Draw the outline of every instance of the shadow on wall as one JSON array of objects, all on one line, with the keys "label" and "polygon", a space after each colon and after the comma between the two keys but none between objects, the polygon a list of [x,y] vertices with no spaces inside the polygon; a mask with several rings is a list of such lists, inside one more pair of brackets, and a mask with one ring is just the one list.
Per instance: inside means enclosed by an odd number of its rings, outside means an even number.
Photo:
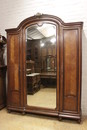
[{"label": "shadow on wall", "polygon": [[87,38],[84,31],[82,33],[82,102],[81,100],[82,104],[82,113],[83,115],[87,115]]}]

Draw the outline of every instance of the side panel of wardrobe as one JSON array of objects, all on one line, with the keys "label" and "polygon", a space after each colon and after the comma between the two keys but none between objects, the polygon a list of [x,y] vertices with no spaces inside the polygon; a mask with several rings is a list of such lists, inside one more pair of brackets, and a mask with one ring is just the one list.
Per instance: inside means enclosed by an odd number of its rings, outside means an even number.
[{"label": "side panel of wardrobe", "polygon": [[62,34],[60,38],[61,42],[60,49],[60,112],[64,117],[64,114],[68,116],[66,117],[69,117],[73,115],[73,118],[79,118],[81,114],[81,68],[82,70],[81,61],[81,45],[82,47],[81,40],[81,26],[71,26],[69,27],[60,29]]},{"label": "side panel of wardrobe", "polygon": [[7,50],[7,56],[8,54],[7,58],[8,66],[7,65],[8,69],[8,93],[7,106],[20,106],[20,88],[21,90],[20,83],[20,65],[19,67],[20,63],[20,43],[19,34],[8,34]]},{"label": "side panel of wardrobe", "polygon": [[72,30],[65,29],[63,32],[64,34],[64,42],[63,40],[64,44],[64,53],[63,51],[64,57],[63,56],[64,64],[64,69],[63,67],[64,71],[63,70],[64,74],[64,85],[63,83],[64,91],[64,97],[63,110],[72,111],[77,111],[78,105],[77,101],[78,97],[78,77],[79,62],[77,61],[79,61],[78,44],[79,46],[78,41],[78,31],[77,29],[75,30],[72,29]]}]

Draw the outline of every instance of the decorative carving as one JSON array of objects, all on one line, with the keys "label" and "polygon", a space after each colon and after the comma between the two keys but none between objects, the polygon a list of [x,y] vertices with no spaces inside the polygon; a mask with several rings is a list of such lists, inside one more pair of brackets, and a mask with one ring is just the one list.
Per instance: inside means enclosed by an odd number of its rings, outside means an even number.
[{"label": "decorative carving", "polygon": [[37,13],[35,16],[37,18],[39,18],[43,15],[41,13]]},{"label": "decorative carving", "polygon": [[5,37],[0,34],[0,42],[6,43],[7,41]]},{"label": "decorative carving", "polygon": [[3,57],[4,51],[4,46],[6,43],[6,38],[4,36],[0,35],[0,65],[4,65],[4,61]]}]

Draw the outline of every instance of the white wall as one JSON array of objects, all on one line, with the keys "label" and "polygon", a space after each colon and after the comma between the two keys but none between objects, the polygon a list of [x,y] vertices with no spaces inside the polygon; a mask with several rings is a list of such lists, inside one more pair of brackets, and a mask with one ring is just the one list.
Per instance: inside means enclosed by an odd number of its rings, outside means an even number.
[{"label": "white wall", "polygon": [[45,14],[49,14],[54,15],[59,17],[65,22],[71,22],[82,21],[84,22],[83,29],[83,35],[82,52],[82,113],[85,115],[87,115],[87,0],[0,0],[0,33],[5,36],[6,36],[6,34],[5,29],[12,28],[14,28],[18,26],[20,22],[26,18],[34,15],[38,12]]}]

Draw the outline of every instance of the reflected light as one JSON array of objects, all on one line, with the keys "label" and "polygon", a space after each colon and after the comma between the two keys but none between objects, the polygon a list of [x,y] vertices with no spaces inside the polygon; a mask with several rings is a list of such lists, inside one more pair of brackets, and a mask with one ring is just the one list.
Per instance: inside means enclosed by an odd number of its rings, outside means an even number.
[{"label": "reflected light", "polygon": [[42,47],[46,44],[43,43],[41,43],[40,46]]},{"label": "reflected light", "polygon": [[40,31],[38,32],[41,32],[45,37],[49,37],[55,35],[56,37],[56,29],[54,25],[48,24],[44,24],[41,26],[36,28]]},{"label": "reflected light", "polygon": [[56,42],[56,38],[52,38],[50,41],[54,44]]}]

